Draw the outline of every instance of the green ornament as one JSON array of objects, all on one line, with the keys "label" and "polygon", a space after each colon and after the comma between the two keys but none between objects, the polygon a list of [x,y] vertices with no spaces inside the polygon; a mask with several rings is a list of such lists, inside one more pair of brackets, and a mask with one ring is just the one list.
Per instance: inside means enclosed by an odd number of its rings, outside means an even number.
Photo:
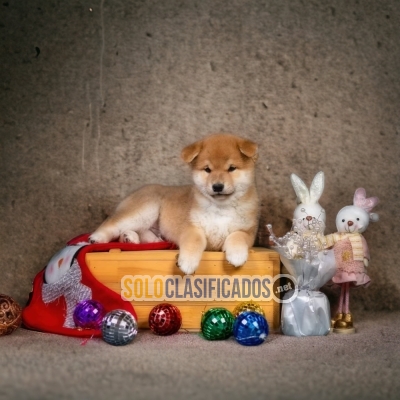
[{"label": "green ornament", "polygon": [[219,307],[217,308],[212,308],[203,314],[201,322],[201,329],[204,337],[208,340],[223,340],[229,338],[232,334],[234,319],[233,314],[225,308]]}]

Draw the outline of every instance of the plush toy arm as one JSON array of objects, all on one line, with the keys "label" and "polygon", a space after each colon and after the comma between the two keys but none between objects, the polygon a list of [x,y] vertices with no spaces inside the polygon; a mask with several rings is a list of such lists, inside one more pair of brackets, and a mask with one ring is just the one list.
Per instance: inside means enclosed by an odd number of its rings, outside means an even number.
[{"label": "plush toy arm", "polygon": [[330,234],[330,235],[323,236],[321,239],[323,249],[327,249],[333,247],[333,246],[336,242],[334,234]]},{"label": "plush toy arm", "polygon": [[361,235],[362,240],[363,252],[364,259],[363,257],[364,266],[367,267],[369,266],[370,255],[368,246],[366,241],[364,237],[362,236]]}]

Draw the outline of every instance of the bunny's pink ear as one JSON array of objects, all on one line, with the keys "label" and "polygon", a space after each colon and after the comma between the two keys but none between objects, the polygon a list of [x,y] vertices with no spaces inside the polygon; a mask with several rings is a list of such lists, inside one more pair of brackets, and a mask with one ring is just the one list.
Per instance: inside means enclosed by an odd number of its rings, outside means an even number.
[{"label": "bunny's pink ear", "polygon": [[379,200],[377,197],[374,197],[366,198],[366,192],[364,188],[358,188],[355,192],[353,202],[354,205],[363,209],[369,213],[374,207],[378,204]]}]

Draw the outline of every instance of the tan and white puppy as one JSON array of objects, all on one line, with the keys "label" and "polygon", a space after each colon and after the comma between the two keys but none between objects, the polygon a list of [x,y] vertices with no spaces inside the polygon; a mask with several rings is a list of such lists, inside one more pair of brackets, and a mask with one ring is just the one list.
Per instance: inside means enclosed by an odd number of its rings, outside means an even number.
[{"label": "tan and white puppy", "polygon": [[258,225],[259,207],[258,197],[255,185],[254,166],[258,150],[257,145],[251,141],[229,134],[215,134],[207,137],[184,148],[181,154],[183,160],[190,165],[195,185],[169,187],[161,185],[148,185],[134,192],[120,203],[113,214],[89,237],[92,243],[103,243],[118,239],[123,242],[142,243],[158,241],[163,239],[176,243],[179,247],[178,267],[186,274],[192,274],[198,266],[204,251],[224,251],[228,262],[237,267],[242,265],[247,261],[249,248],[253,246]]}]

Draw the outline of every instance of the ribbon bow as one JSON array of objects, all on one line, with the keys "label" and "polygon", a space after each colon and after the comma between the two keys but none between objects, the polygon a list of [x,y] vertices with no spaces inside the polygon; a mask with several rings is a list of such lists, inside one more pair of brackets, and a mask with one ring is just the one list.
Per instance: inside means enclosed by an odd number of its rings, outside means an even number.
[{"label": "ribbon bow", "polygon": [[54,283],[50,284],[44,283],[42,290],[42,298],[44,303],[47,304],[52,302],[63,296],[64,296],[67,308],[65,320],[63,326],[69,328],[75,328],[75,324],[73,318],[73,314],[77,304],[81,301],[93,298],[92,297],[92,289],[81,283],[82,275],[80,267],[75,258],[69,270],[61,279]]}]

